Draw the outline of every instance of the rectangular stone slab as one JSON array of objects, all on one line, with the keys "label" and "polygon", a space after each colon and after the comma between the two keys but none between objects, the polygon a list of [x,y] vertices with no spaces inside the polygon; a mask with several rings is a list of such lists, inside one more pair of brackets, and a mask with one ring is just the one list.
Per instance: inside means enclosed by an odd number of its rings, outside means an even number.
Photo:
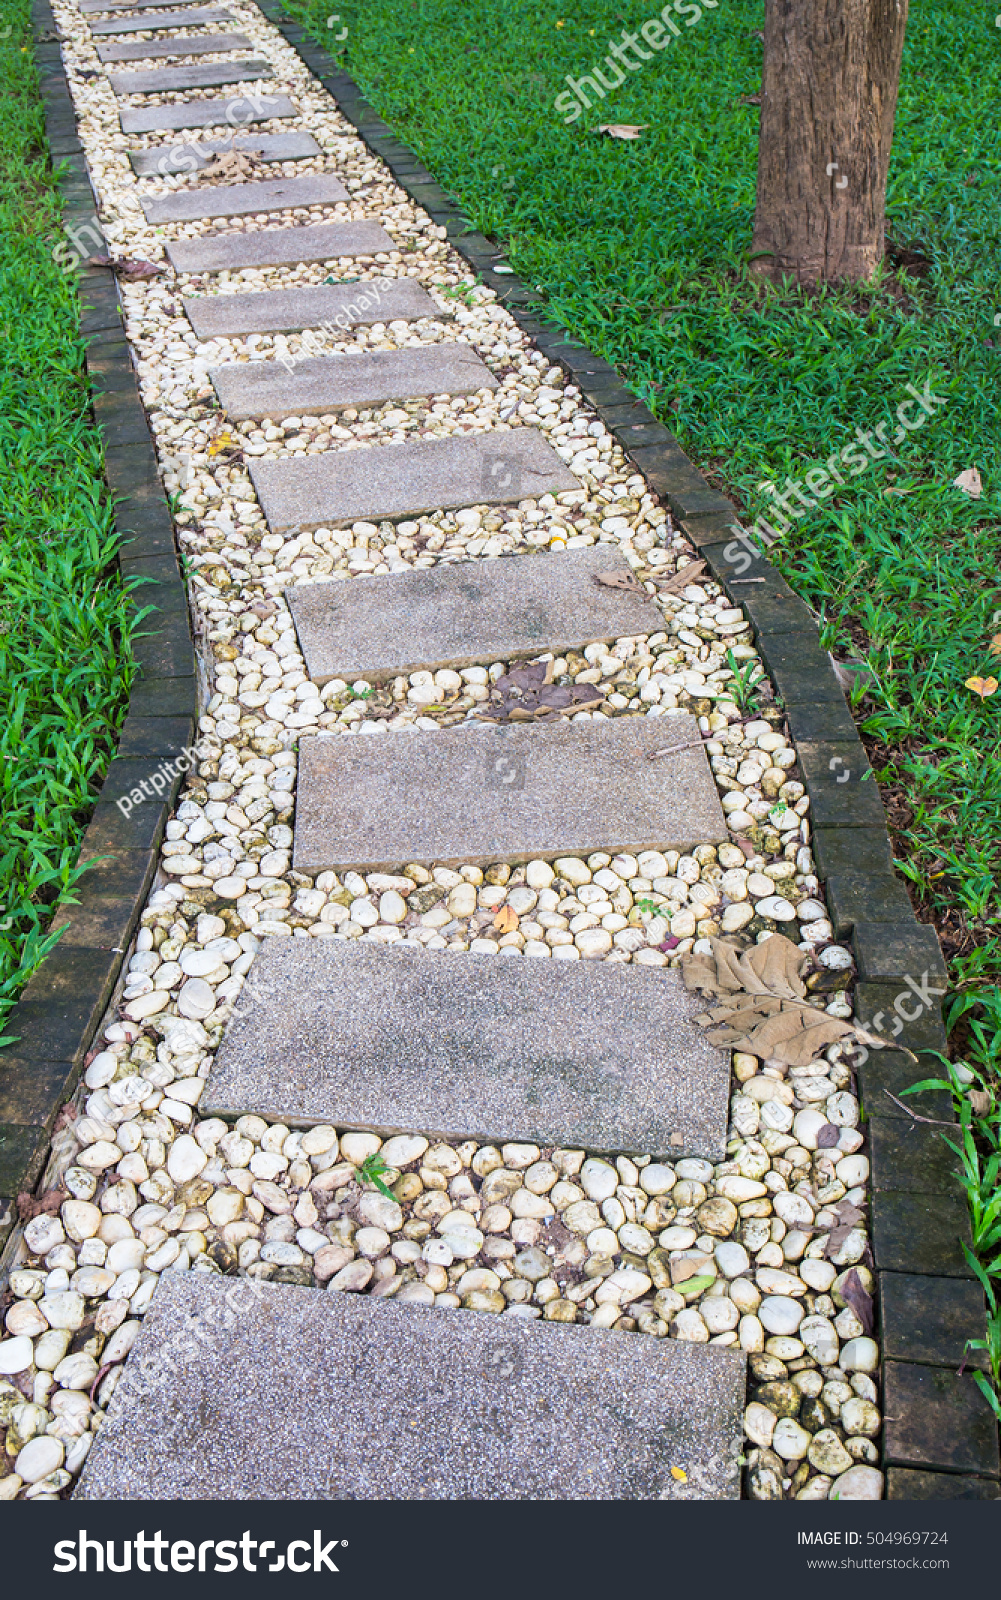
[{"label": "rectangular stone slab", "polygon": [[273,70],[266,61],[258,59],[242,59],[235,62],[160,68],[147,71],[112,72],[107,75],[112,90],[118,95],[167,93],[192,88],[202,88],[239,82],[247,82],[273,77]]},{"label": "rectangular stone slab", "polygon": [[[649,1337],[614,1337],[585,1326],[526,1320],[273,1283],[166,1272],[161,1279],[76,1490],[76,1500],[426,1501],[737,1500],[746,1357],[736,1350]],[[680,1466],[688,1482],[671,1477]]]},{"label": "rectangular stone slab", "polygon": [[628,564],[605,546],[556,554],[469,561],[390,576],[296,586],[285,591],[312,681],[321,685],[333,677],[381,679],[426,668],[461,667],[550,651],[559,653],[600,640],[656,633],[663,628],[663,615],[650,598],[599,584],[595,576],[612,570],[629,574]]},{"label": "rectangular stone slab", "polygon": [[[637,716],[544,724],[470,725],[432,733],[315,737],[301,741],[294,854],[295,869],[312,877],[327,869],[398,870],[404,863],[476,864],[646,849],[685,849],[729,838],[719,799],[703,748],[675,748],[701,739],[696,721],[684,715],[665,719]],[[661,748],[675,753],[651,760]]]},{"label": "rectangular stone slab", "polygon": [[224,294],[184,298],[184,308],[199,338],[318,328],[331,323],[335,332],[352,326],[424,318],[440,318],[442,314],[425,290],[411,278],[396,280],[377,280],[340,285],[309,286],[252,293]]},{"label": "rectangular stone slab", "polygon": [[328,451],[305,459],[262,461],[250,464],[254,487],[271,529],[303,528],[370,517],[402,517],[421,512],[492,503],[516,503],[519,499],[579,489],[580,485],[540,430],[524,427],[507,431],[346,451]]},{"label": "rectangular stone slab", "polygon": [[93,22],[89,25],[91,34],[96,37],[124,35],[131,32],[150,31],[178,26],[189,27],[233,22],[234,18],[228,11],[214,8],[193,7],[185,10],[150,11],[139,17],[126,16]]},{"label": "rectangular stone slab", "polygon": [[220,34],[149,41],[128,42],[118,45],[104,45],[97,47],[98,58],[103,62],[116,62],[159,59],[227,52],[253,48],[252,40],[239,33]]},{"label": "rectangular stone slab", "polygon": [[[155,11],[164,9],[163,0],[79,0],[78,10],[84,15],[101,14],[120,11],[137,11],[150,10]],[[187,7],[201,4],[201,0],[172,0],[172,7]]]},{"label": "rectangular stone slab", "polygon": [[169,242],[167,246],[168,257],[176,272],[189,274],[294,264],[384,253],[396,248],[391,236],[377,222],[363,220],[347,223],[313,224],[302,227],[268,228],[246,233],[237,230],[214,237]]},{"label": "rectangular stone slab", "polygon": [[182,101],[148,107],[121,108],[119,115],[122,131],[128,135],[160,131],[176,131],[205,127],[235,128],[272,120],[297,118],[299,110],[288,97],[283,95],[255,96],[254,102],[237,95],[223,98]]},{"label": "rectangular stone slab", "polygon": [[265,1116],[387,1132],[415,1130],[440,1138],[513,1139],[563,1147],[723,1159],[728,1097],[728,1054],[709,1045],[693,1018],[705,1008],[673,972],[597,960],[569,962],[337,940],[266,939],[254,963],[212,1069],[203,1105],[227,1115],[251,1109]]},{"label": "rectangular stone slab", "polygon": [[130,162],[136,175],[164,174],[197,170],[208,163],[214,155],[232,150],[254,154],[267,161],[280,161],[305,159],[321,153],[319,145],[308,132],[277,134],[248,134],[221,141],[193,140],[172,145],[167,143],[152,149],[130,152]]},{"label": "rectangular stone slab", "polygon": [[208,371],[224,410],[234,420],[326,412],[351,406],[372,405],[440,394],[461,395],[499,387],[498,381],[471,345],[458,342],[427,348],[378,351],[357,355],[334,355],[297,360],[290,371],[277,361],[228,363]]},{"label": "rectangular stone slab", "polygon": [[331,174],[319,174],[290,177],[177,191],[168,195],[140,198],[147,221],[156,224],[261,213],[319,204],[336,204],[349,198],[341,181]]}]

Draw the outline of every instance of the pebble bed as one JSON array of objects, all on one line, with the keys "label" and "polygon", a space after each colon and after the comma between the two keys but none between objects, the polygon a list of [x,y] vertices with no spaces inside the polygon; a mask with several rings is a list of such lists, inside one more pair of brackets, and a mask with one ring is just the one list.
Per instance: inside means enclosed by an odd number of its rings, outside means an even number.
[{"label": "pebble bed", "polygon": [[[159,873],[100,1041],[57,1143],[61,1205],[28,1221],[9,1284],[0,1352],[0,1499],[65,1497],[84,1463],[162,1271],[223,1273],[697,1342],[737,1346],[749,1353],[753,1395],[746,1411],[746,1490],[753,1499],[880,1498],[878,1348],[840,1291],[850,1268],[873,1291],[867,1231],[860,1221],[828,1252],[839,1203],[864,1204],[868,1171],[851,1073],[838,1044],[808,1066],[789,1069],[736,1053],[727,1161],[663,1160],[663,1152],[618,1157],[516,1144],[432,1143],[418,1133],[389,1138],[331,1127],[293,1128],[248,1114],[232,1125],[197,1113],[212,1058],[262,938],[356,938],[545,959],[599,959],[671,967],[713,934],[760,940],[782,931],[816,959],[817,1006],[848,1018],[851,953],[833,940],[810,848],[809,808],[792,744],[764,679],[756,711],[741,714],[726,651],[742,666],[758,661],[745,616],[705,577],[663,597],[664,630],[556,660],[554,681],[603,684],[607,715],[698,716],[734,842],[698,849],[453,868],[406,865],[399,874],[300,874],[290,868],[298,739],[428,730],[473,718],[509,663],[400,677],[385,685],[309,682],[282,590],[292,584],[607,542],[648,588],[695,556],[574,386],[546,361],[351,133],[297,57],[253,8],[233,6],[234,18],[277,69],[270,89],[295,95],[304,124],[337,159],[287,164],[259,175],[336,169],[355,196],[330,214],[377,217],[402,246],[390,258],[241,274],[238,287],[399,275],[417,276],[453,321],[355,330],[332,349],[373,349],[458,337],[474,344],[503,386],[491,393],[318,417],[280,417],[238,430],[209,408],[205,371],[215,361],[300,353],[298,336],[198,343],[171,286],[157,280],[124,287],[128,328],[168,490],[180,496],[178,519],[206,678],[200,756],[165,833]],[[529,425],[543,429],[583,483],[579,493],[285,537],[268,534],[246,473],[245,459]],[[73,7],[56,0],[83,142],[102,197],[102,223],[116,253],[160,260],[165,230],[146,227],[135,196],[164,186],[130,173],[110,89],[73,71],[98,65]],[[365,1161],[378,1152],[392,1199],[366,1178]],[[826,1122],[840,1129],[836,1148],[816,1148]],[[212,224],[183,224],[172,238],[211,230]]]}]

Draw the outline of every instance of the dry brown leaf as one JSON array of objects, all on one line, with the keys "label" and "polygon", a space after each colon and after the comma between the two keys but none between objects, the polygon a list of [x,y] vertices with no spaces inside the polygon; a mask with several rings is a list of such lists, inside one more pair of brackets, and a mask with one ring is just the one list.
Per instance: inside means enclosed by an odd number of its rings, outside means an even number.
[{"label": "dry brown leaf", "polygon": [[595,579],[600,585],[646,596],[646,592],[643,587],[630,572],[623,570],[617,570],[595,574]]},{"label": "dry brown leaf", "polygon": [[723,1002],[713,1010],[709,1019],[714,1029],[707,1036],[709,1042],[792,1066],[806,1066],[828,1045],[849,1036],[877,1047],[881,1044],[857,1025],[831,1016],[809,1003],[801,974],[810,959],[781,934],[774,934],[769,940],[743,951],[729,941],[711,938],[711,954],[683,957],[682,972],[687,989],[712,994]]},{"label": "dry brown leaf", "polygon": [[697,581],[699,577],[706,569],[706,561],[699,559],[665,577],[653,575],[653,580],[657,585],[659,589],[665,592],[677,592],[684,588],[688,583]]},{"label": "dry brown leaf", "polygon": [[973,676],[965,681],[964,685],[983,700],[992,696],[998,691],[998,680],[991,675],[985,679],[978,676]]},{"label": "dry brown leaf", "polygon": [[978,470],[974,467],[962,471],[953,481],[953,485],[965,493],[970,497],[979,499],[982,494],[982,483]]},{"label": "dry brown leaf", "polygon": [[989,650],[992,655],[1001,655],[1001,633],[992,636],[989,645]]},{"label": "dry brown leaf", "polygon": [[975,1116],[983,1118],[987,1116],[990,1111],[993,1102],[991,1092],[981,1089],[970,1089],[967,1096]]},{"label": "dry brown leaf", "polygon": [[839,683],[844,693],[849,694],[856,683],[863,682],[868,685],[876,681],[875,674],[863,662],[851,659],[844,662],[837,661],[830,653],[829,658]]},{"label": "dry brown leaf", "polygon": [[258,157],[247,153],[231,149],[216,154],[201,168],[199,174],[200,178],[211,178],[224,177],[228,179],[245,178],[253,174],[262,163]]},{"label": "dry brown leaf", "polygon": [[872,1298],[864,1286],[857,1271],[853,1266],[845,1276],[838,1291],[845,1303],[855,1312],[863,1326],[866,1336],[872,1333],[874,1323]]},{"label": "dry brown leaf", "polygon": [[650,125],[602,124],[595,131],[599,134],[606,134],[615,139],[628,140],[635,140]]},{"label": "dry brown leaf", "polygon": [[504,905],[500,908],[493,920],[493,927],[503,935],[513,932],[518,928],[520,920],[518,914],[509,906]]}]

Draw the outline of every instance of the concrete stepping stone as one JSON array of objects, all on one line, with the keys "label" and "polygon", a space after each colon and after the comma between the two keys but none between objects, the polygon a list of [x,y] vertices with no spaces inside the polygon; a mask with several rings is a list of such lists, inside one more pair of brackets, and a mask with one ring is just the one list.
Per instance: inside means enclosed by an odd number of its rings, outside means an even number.
[{"label": "concrete stepping stone", "polygon": [[253,101],[237,95],[224,98],[183,101],[138,108],[133,107],[121,108],[119,115],[122,131],[127,134],[139,134],[161,131],[176,131],[205,127],[243,127],[256,122],[296,118],[301,114],[287,96],[255,94]]},{"label": "concrete stepping stone", "polygon": [[396,248],[392,237],[377,222],[361,220],[348,223],[312,224],[301,227],[264,229],[246,233],[235,231],[210,238],[174,241],[167,244],[167,255],[176,272],[191,274],[336,260],[347,257],[368,256],[389,252]]},{"label": "concrete stepping stone", "polygon": [[97,46],[98,59],[106,63],[189,56],[249,49],[253,48],[253,42],[242,33],[219,33],[210,35]]},{"label": "concrete stepping stone", "polygon": [[559,653],[597,641],[655,633],[664,628],[663,615],[650,598],[600,584],[596,576],[613,570],[629,575],[629,565],[605,546],[548,555],[469,561],[384,577],[368,577],[298,586],[285,591],[312,682],[322,685],[333,677],[379,680],[416,670],[461,667],[550,651]]},{"label": "concrete stepping stone", "polygon": [[147,221],[157,224],[261,213],[320,204],[333,205],[349,198],[341,181],[331,174],[320,173],[307,175],[175,191],[167,195],[140,198]]},{"label": "concrete stepping stone", "polygon": [[193,171],[207,164],[214,155],[233,150],[255,154],[268,161],[300,160],[321,154],[321,149],[311,134],[299,133],[244,135],[222,141],[194,140],[175,145],[165,144],[157,148],[130,152],[130,162],[137,176]]},{"label": "concrete stepping stone", "polygon": [[433,347],[370,352],[363,355],[335,355],[297,360],[290,371],[277,361],[235,362],[209,369],[209,377],[228,416],[234,420],[327,412],[351,406],[367,406],[440,394],[458,395],[499,388],[498,381],[472,346],[458,342]]},{"label": "concrete stepping stone", "polygon": [[206,1115],[238,1113],[250,1107],[262,1115],[381,1131],[415,1129],[440,1138],[512,1139],[554,1146],[724,1159],[729,1073],[727,1054],[709,1045],[693,1018],[706,1008],[673,971],[595,961],[568,962],[348,941],[264,939],[216,1059],[202,1103]]},{"label": "concrete stepping stone", "polygon": [[[528,1320],[264,1282],[168,1272],[161,1279],[76,1490],[76,1500],[433,1501],[738,1499],[745,1356],[736,1350],[643,1336],[613,1337],[589,1327]],[[343,1572],[341,1554],[322,1533],[315,1542]]]},{"label": "concrete stepping stone", "polygon": [[97,21],[89,24],[91,34],[96,37],[125,34],[131,32],[150,31],[175,27],[190,27],[234,22],[233,16],[225,10],[192,6],[191,9],[152,11],[138,17],[128,16]]},{"label": "concrete stepping stone", "polygon": [[428,511],[494,503],[513,503],[549,492],[567,492],[581,486],[539,429],[521,427],[512,430],[346,451],[330,451],[300,459],[264,460],[250,464],[253,485],[272,531],[311,527],[372,517],[401,517]]},{"label": "concrete stepping stone", "polygon": [[253,293],[219,294],[183,299],[184,308],[199,338],[319,328],[329,322],[342,331],[351,326],[441,317],[441,313],[426,291],[411,278],[396,280],[377,280],[341,285],[310,286]]},{"label": "concrete stepping stone", "polygon": [[[164,0],[78,0],[78,8],[82,15],[102,14],[121,11],[162,11],[164,7]],[[202,4],[204,0],[172,0],[172,8],[196,6]]]},{"label": "concrete stepping stone", "polygon": [[111,72],[108,77],[111,88],[118,95],[144,95],[252,81],[275,76],[269,62],[258,59],[242,59],[236,62],[161,68],[143,71]]},{"label": "concrete stepping stone", "polygon": [[696,720],[682,715],[666,719],[637,716],[539,724],[469,725],[433,733],[313,737],[301,741],[294,867],[312,878],[323,870],[396,871],[405,863],[477,864],[617,851],[685,849],[729,838]]}]

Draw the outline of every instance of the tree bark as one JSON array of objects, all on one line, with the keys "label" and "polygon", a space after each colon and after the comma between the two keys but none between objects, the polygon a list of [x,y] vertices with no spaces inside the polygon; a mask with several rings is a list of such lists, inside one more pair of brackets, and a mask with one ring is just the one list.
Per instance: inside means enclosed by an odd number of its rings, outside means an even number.
[{"label": "tree bark", "polygon": [[909,0],[766,0],[756,211],[751,270],[779,281],[785,275],[803,283],[869,280],[884,257],[886,184]]}]

